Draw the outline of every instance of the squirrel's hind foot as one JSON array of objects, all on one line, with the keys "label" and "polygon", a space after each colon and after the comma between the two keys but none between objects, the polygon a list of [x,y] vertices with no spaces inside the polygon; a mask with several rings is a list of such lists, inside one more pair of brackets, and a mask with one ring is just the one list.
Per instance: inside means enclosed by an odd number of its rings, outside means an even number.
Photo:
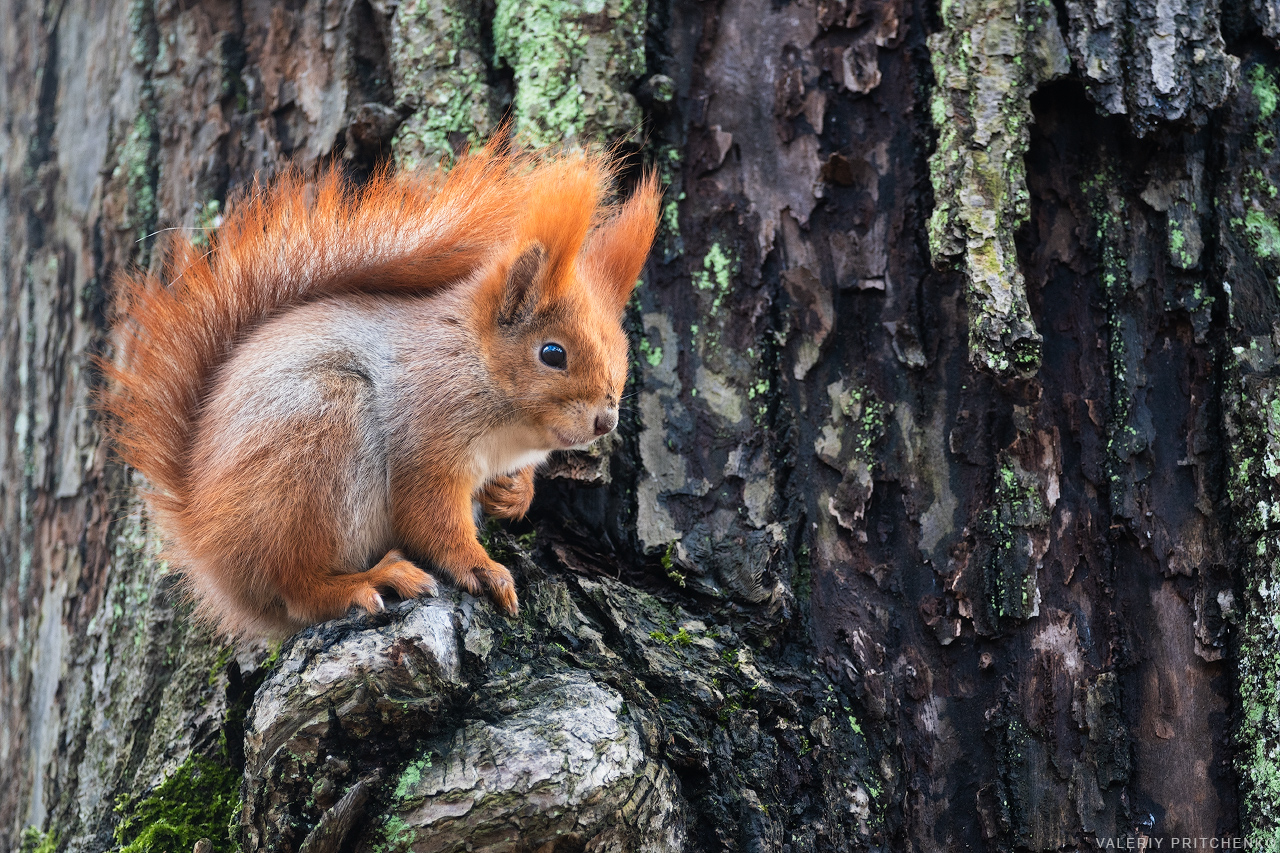
[{"label": "squirrel's hind foot", "polygon": [[406,600],[426,595],[434,597],[438,595],[438,585],[434,578],[410,561],[398,549],[392,549],[374,566],[365,573],[369,585],[374,588],[393,589],[399,597]]},{"label": "squirrel's hind foot", "polygon": [[408,560],[398,550],[391,550],[375,566],[363,572],[329,574],[314,579],[306,588],[305,597],[286,597],[286,607],[290,619],[302,625],[309,624],[341,616],[353,605],[369,613],[377,613],[386,609],[380,590],[392,590],[402,599],[410,599],[425,595],[435,596],[439,591],[436,580]]}]

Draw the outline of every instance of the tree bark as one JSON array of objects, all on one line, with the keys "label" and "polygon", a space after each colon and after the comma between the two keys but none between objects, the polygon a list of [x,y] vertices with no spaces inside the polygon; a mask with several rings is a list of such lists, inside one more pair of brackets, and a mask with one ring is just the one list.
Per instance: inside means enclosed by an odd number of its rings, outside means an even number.
[{"label": "tree bark", "polygon": [[[1046,850],[1245,843],[1280,851],[1280,5],[1198,0],[946,0],[936,6],[905,0],[384,0],[172,3],[0,2],[0,849],[29,851],[738,850]],[[418,168],[492,132],[504,116],[536,144],[618,143],[630,166],[652,163],[667,184],[660,235],[630,313],[633,393],[617,437],[596,453],[563,456],[542,473],[530,523],[488,528],[488,547],[516,572],[524,608],[514,621],[460,592],[312,627],[276,649],[231,650],[193,626],[136,495],[138,480],[111,455],[93,408],[113,274],[160,258],[166,229],[212,229],[233,193],[284,167],[341,163],[357,180],[388,161]]]}]

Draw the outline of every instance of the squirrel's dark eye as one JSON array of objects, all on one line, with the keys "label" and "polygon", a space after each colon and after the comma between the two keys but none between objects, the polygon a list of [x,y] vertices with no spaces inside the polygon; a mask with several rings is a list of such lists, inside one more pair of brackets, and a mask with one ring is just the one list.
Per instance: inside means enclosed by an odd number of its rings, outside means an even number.
[{"label": "squirrel's dark eye", "polygon": [[559,344],[553,343],[547,343],[542,348],[540,352],[541,361],[552,368],[561,369],[565,369],[567,358],[566,351]]}]

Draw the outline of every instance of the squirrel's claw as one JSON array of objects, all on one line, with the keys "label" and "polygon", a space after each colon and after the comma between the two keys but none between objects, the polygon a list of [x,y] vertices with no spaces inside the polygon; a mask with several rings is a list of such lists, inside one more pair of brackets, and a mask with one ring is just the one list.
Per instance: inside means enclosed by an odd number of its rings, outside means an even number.
[{"label": "squirrel's claw", "polygon": [[508,615],[513,617],[518,614],[518,600],[515,589],[514,579],[507,568],[495,562],[488,566],[476,567],[473,571],[474,575],[489,592],[492,599],[497,607]]}]

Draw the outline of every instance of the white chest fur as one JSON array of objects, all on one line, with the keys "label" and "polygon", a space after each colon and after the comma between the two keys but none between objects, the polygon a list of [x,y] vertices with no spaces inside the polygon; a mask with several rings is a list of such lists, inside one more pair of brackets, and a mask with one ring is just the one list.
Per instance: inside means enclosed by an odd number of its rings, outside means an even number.
[{"label": "white chest fur", "polygon": [[540,464],[548,457],[550,451],[542,448],[543,440],[530,429],[523,427],[503,427],[490,432],[473,445],[473,467],[478,487],[497,476],[514,473],[530,465]]}]

